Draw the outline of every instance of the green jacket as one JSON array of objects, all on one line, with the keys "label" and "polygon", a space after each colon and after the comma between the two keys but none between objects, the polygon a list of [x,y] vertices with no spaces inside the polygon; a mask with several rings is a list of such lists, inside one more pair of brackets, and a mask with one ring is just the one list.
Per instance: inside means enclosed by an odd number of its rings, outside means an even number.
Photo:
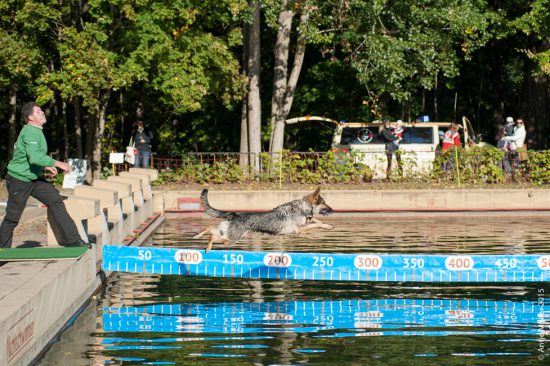
[{"label": "green jacket", "polygon": [[22,181],[29,182],[36,180],[41,176],[44,167],[50,167],[55,165],[55,160],[47,155],[48,148],[46,140],[42,130],[40,128],[27,124],[22,129],[16,142],[13,157],[7,166],[8,174],[13,177]]}]

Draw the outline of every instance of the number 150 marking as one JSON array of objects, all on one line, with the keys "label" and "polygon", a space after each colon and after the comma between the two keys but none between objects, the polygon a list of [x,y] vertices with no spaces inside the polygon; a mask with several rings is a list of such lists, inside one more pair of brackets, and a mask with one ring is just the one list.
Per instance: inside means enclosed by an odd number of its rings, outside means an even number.
[{"label": "number 150 marking", "polygon": [[405,257],[404,260],[404,268],[424,268],[424,265],[425,263],[423,258],[409,258]]}]

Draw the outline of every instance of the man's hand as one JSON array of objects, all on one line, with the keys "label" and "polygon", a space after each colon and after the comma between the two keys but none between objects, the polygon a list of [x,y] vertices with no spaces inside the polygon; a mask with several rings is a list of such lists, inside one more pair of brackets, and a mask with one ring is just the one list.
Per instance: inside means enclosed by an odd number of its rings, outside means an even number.
[{"label": "man's hand", "polygon": [[45,167],[45,170],[49,172],[52,176],[53,177],[55,177],[56,176],[58,172],[56,168],[54,167]]},{"label": "man's hand", "polygon": [[69,173],[71,172],[71,168],[70,164],[69,164],[65,162],[57,161],[55,163],[55,167],[56,167],[63,170],[65,173]]}]

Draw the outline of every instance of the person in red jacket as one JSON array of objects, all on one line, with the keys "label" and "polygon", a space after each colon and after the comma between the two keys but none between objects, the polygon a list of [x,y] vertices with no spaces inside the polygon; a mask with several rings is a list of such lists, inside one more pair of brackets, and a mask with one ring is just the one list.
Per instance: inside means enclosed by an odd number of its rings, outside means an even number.
[{"label": "person in red jacket", "polygon": [[[460,125],[456,122],[452,122],[450,127],[443,136],[442,147],[442,153],[444,154],[449,151],[453,147],[460,147],[461,145],[460,137],[459,132]],[[451,154],[448,158],[447,162],[443,165],[443,170],[448,172],[452,171],[454,164],[454,156]]]},{"label": "person in red jacket", "polygon": [[456,146],[461,146],[460,136],[458,131],[459,131],[460,126],[457,122],[452,122],[450,128],[445,133],[443,137],[442,150],[445,151],[449,150],[451,147]]}]

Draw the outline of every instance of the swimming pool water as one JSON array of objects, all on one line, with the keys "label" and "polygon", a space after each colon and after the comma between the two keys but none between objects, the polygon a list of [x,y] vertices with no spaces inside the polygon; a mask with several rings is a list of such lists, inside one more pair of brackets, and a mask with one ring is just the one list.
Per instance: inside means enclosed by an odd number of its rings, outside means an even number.
[{"label": "swimming pool water", "polygon": [[[164,276],[145,274],[116,273],[110,279],[102,294],[93,301],[39,363],[43,365],[364,365],[546,365],[550,359],[550,283],[525,285],[468,285],[293,281]],[[249,234],[233,249],[273,251],[414,253],[529,254],[550,253],[549,225],[546,217],[465,216],[412,218],[397,215],[391,218],[334,216],[322,220],[334,226],[334,230],[276,237]],[[205,248],[207,237],[198,241],[190,238],[207,225],[213,225],[220,221],[199,217],[169,219],[157,230],[146,245],[193,248]],[[213,249],[229,249],[215,243]]]}]

